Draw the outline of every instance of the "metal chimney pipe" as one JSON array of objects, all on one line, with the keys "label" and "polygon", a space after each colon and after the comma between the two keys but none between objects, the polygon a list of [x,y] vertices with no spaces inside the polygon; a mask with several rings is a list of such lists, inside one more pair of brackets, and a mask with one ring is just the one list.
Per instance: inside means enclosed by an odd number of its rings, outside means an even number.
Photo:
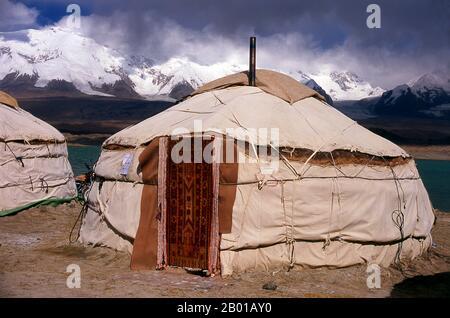
[{"label": "metal chimney pipe", "polygon": [[250,47],[249,66],[248,78],[249,80],[249,86],[256,86],[255,82],[256,72],[256,37],[250,37]]}]

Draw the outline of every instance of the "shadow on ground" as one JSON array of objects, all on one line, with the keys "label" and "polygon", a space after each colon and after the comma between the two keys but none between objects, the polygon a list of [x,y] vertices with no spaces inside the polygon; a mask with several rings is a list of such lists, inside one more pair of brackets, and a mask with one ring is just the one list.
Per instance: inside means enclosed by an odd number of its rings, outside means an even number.
[{"label": "shadow on ground", "polygon": [[450,272],[445,272],[433,275],[425,276],[418,276],[406,279],[403,281],[395,285],[394,286],[391,292],[390,297],[394,298],[417,297],[450,297]]}]

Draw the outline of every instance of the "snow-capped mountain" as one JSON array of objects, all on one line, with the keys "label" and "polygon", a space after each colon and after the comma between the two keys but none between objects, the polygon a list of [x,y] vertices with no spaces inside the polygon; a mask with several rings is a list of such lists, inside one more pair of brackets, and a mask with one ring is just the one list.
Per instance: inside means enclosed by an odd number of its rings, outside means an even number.
[{"label": "snow-capped mountain", "polygon": [[85,94],[94,95],[111,95],[129,97],[141,96],[146,97],[157,95],[170,95],[175,87],[179,94],[181,86],[190,91],[213,79],[243,70],[242,66],[221,63],[205,66],[190,61],[185,58],[173,58],[162,64],[156,65],[154,61],[148,58],[140,56],[126,56],[113,49],[101,45],[77,32],[59,27],[50,27],[39,30],[28,30],[6,33],[0,33],[0,85],[12,87],[19,85],[22,90],[26,83],[30,87],[41,88],[55,87],[59,83]]},{"label": "snow-capped mountain", "polygon": [[172,58],[163,64],[150,67],[140,68],[134,68],[130,70],[129,77],[135,85],[136,92],[143,96],[166,95],[170,95],[176,87],[179,91],[183,86],[186,91],[191,91],[212,80],[234,73],[245,70],[245,66],[225,63],[220,63],[209,65],[200,65],[190,61],[186,58]]},{"label": "snow-capped mountain", "polygon": [[379,113],[418,114],[423,114],[436,117],[440,117],[450,115],[450,74],[442,71],[425,74],[411,81],[407,84],[400,85],[382,94],[375,106],[375,110]]},{"label": "snow-capped mountain", "polygon": [[[194,62],[185,57],[174,57],[159,65],[149,57],[124,55],[116,50],[102,45],[76,31],[60,27],[48,27],[42,29],[0,33],[0,88],[15,92],[31,95],[51,91],[60,94],[81,94],[152,99],[156,96],[163,96],[179,99],[205,83],[220,77],[248,69],[246,65],[238,65],[226,62],[209,65],[202,65]],[[324,95],[331,104],[333,100],[353,100],[371,96],[381,95],[382,89],[373,87],[351,72],[337,72],[314,74],[305,74],[300,71],[278,70],[288,74]]]},{"label": "snow-capped mountain", "polygon": [[408,85],[415,91],[419,93],[424,91],[431,90],[443,90],[450,93],[450,74],[444,71],[436,71],[431,73],[425,74],[421,76],[416,79],[409,82]]},{"label": "snow-capped mountain", "polygon": [[349,71],[339,72],[335,71],[329,72],[325,72],[314,74],[307,74],[301,71],[295,72],[288,72],[289,75],[322,94],[325,93],[328,101],[329,98],[335,101],[352,100],[359,100],[364,98],[380,96],[385,91],[379,87],[372,87],[372,85],[358,77],[359,76]]},{"label": "snow-capped mountain", "polygon": [[12,73],[17,78],[31,77],[35,87],[42,88],[54,79],[71,83],[79,90],[87,94],[105,95],[98,88],[105,84],[113,84],[125,77],[121,67],[124,59],[114,51],[106,47],[99,45],[93,40],[72,32],[68,32],[56,27],[42,30],[30,30],[7,33],[0,33],[0,78],[7,76],[12,80]]},{"label": "snow-capped mountain", "polygon": [[316,74],[311,74],[310,77],[326,90],[333,100],[339,101],[344,100],[358,100],[363,98],[379,96],[385,91],[379,87],[372,87],[372,85],[367,82],[362,80],[359,76],[351,72],[347,71],[341,72],[333,71],[330,73],[325,72]]},{"label": "snow-capped mountain", "polygon": [[314,90],[323,96],[326,100],[328,104],[333,105],[333,100],[321,86],[308,75],[305,73],[301,71],[298,71],[294,72],[288,72],[287,74],[305,85]]}]

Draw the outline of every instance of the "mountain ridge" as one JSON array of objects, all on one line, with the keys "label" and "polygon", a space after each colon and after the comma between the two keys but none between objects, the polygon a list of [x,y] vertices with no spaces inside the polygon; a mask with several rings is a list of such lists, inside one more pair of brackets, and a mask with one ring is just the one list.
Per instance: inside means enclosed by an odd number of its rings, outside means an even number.
[{"label": "mountain ridge", "polygon": [[424,74],[414,80],[396,87],[383,93],[373,106],[375,114],[382,115],[400,116],[423,117],[450,118],[450,75],[442,71]]},{"label": "mountain ridge", "polygon": [[[78,32],[60,27],[48,27],[42,29],[0,33],[0,88],[7,89],[14,93],[27,95],[38,94],[51,95],[60,94],[78,96],[82,95],[113,96],[121,98],[153,99],[158,96],[175,100],[181,98],[205,83],[217,78],[248,69],[245,65],[223,62],[207,65],[198,64],[185,57],[173,57],[163,63],[159,64],[149,57],[123,55],[118,51],[102,45]],[[347,71],[315,74],[306,74],[297,70],[281,70],[285,73],[323,94],[329,102],[346,98],[355,99],[382,93],[381,88],[374,88],[355,74]]]}]

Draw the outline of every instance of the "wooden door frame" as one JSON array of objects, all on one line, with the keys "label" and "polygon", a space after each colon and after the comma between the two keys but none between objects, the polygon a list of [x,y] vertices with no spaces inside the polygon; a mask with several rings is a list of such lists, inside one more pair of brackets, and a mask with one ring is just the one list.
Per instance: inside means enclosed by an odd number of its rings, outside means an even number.
[{"label": "wooden door frame", "polygon": [[[157,260],[157,269],[164,269],[167,265],[167,230],[166,225],[167,215],[166,188],[167,174],[167,163],[170,159],[168,155],[169,147],[169,137],[159,137],[159,153],[158,176],[158,237]],[[208,260],[208,271],[210,275],[215,275],[220,269],[219,256],[220,240],[218,210],[219,182],[220,152],[220,147],[219,138],[214,138],[214,135],[207,135],[212,138],[213,146],[212,170],[213,194],[211,225],[211,230],[209,243]],[[201,138],[194,136],[183,136],[183,138]]]}]

